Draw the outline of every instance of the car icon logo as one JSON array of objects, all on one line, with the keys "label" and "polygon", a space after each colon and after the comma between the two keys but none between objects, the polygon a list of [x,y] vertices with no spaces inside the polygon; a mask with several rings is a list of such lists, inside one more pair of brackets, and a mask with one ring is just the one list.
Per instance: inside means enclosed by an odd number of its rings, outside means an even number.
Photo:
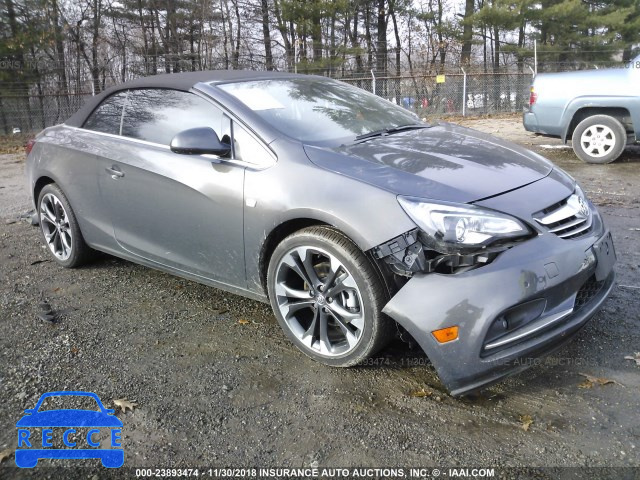
[{"label": "car icon logo", "polygon": [[[21,468],[34,468],[40,459],[46,458],[57,459],[82,459],[99,458],[103,466],[109,468],[118,468],[124,464],[124,452],[121,439],[123,423],[114,414],[114,410],[105,408],[98,396],[94,393],[79,391],[59,391],[42,394],[34,408],[25,410],[25,414],[16,424],[18,431],[18,446],[15,452],[15,464]],[[91,405],[91,409],[47,409],[43,404],[52,397],[66,401],[73,396]]]}]

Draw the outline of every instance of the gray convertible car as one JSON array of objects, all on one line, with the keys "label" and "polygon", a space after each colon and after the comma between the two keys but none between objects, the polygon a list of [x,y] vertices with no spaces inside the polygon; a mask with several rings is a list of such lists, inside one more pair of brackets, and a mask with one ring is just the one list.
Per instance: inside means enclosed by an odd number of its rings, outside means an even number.
[{"label": "gray convertible car", "polygon": [[615,254],[612,239],[596,209],[572,178],[536,153],[478,132],[448,124],[425,124],[404,108],[344,83],[320,77],[272,73],[225,71],[152,76],[119,85],[97,96],[63,124],[39,133],[28,156],[27,173],[43,237],[54,259],[64,267],[78,267],[97,250],[270,304],[285,333],[302,352],[327,365],[346,367],[365,362],[398,333],[409,333],[426,353],[446,387],[456,396],[475,390],[522,369],[568,340],[592,317],[613,287]]}]

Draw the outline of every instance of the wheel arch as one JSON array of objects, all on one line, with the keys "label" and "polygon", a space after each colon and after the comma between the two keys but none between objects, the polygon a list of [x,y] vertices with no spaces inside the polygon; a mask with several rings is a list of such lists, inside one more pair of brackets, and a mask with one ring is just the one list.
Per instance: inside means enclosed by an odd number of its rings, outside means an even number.
[{"label": "wheel arch", "polygon": [[34,203],[37,208],[37,204],[40,193],[45,186],[51,184],[56,184],[55,180],[49,176],[45,175],[42,175],[35,181],[33,189],[33,197]]},{"label": "wheel arch", "polygon": [[266,237],[262,245],[259,258],[259,270],[260,278],[264,292],[268,294],[267,283],[267,273],[270,260],[273,253],[278,244],[288,236],[298,231],[311,226],[333,226],[314,218],[294,218],[285,221],[274,227]]},{"label": "wheel arch", "polygon": [[597,102],[590,102],[571,108],[573,112],[562,136],[563,143],[571,140],[573,133],[580,122],[591,116],[598,115],[606,115],[616,119],[622,123],[628,133],[634,132],[634,127],[633,118],[630,110],[625,106],[612,106],[605,104],[600,104]]},{"label": "wheel arch", "polygon": [[263,243],[260,251],[259,262],[259,269],[260,281],[264,292],[268,295],[267,280],[267,273],[272,255],[277,246],[287,237],[292,234],[305,228],[313,226],[324,226],[336,231],[343,235],[353,242],[365,255],[369,260],[379,276],[390,297],[393,289],[386,273],[382,270],[380,265],[370,254],[370,249],[364,249],[360,243],[350,235],[348,231],[332,223],[312,217],[298,217],[284,221],[272,229]]}]

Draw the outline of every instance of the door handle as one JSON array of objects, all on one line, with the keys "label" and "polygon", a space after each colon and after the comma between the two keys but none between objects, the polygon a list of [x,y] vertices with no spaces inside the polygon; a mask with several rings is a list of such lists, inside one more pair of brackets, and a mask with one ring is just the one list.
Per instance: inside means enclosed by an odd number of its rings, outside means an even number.
[{"label": "door handle", "polygon": [[105,171],[111,175],[112,179],[114,179],[114,180],[119,178],[124,177],[124,172],[121,171],[118,166],[115,165],[110,168],[105,168]]}]

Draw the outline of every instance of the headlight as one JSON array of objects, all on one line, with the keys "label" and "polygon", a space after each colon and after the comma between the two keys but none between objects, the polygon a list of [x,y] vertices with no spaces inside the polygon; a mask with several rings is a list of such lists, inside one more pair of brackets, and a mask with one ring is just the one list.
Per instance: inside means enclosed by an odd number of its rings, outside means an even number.
[{"label": "headlight", "polygon": [[470,205],[462,205],[426,202],[418,198],[398,196],[398,200],[403,209],[416,224],[420,228],[438,243],[448,247],[483,247],[498,240],[520,237],[530,234],[530,230],[518,220],[505,214]]}]

